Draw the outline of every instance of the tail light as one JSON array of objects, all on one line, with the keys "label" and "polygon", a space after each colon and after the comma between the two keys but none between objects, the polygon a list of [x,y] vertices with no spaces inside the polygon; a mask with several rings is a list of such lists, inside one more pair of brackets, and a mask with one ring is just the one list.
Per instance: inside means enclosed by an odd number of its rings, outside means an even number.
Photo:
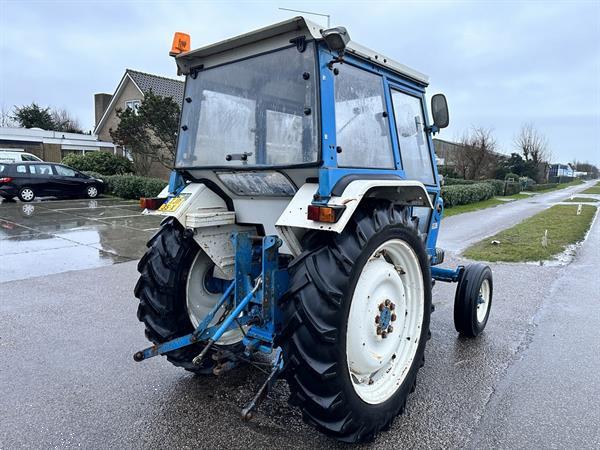
[{"label": "tail light", "polygon": [[143,208],[151,210],[156,210],[164,203],[165,199],[166,198],[140,198],[140,207]]},{"label": "tail light", "polygon": [[13,178],[9,177],[2,177],[4,178],[0,178],[0,184],[4,183],[8,183],[12,182]]},{"label": "tail light", "polygon": [[320,222],[334,223],[338,221],[342,213],[345,209],[345,206],[341,205],[326,206],[310,205],[309,204],[308,209],[307,219]]}]

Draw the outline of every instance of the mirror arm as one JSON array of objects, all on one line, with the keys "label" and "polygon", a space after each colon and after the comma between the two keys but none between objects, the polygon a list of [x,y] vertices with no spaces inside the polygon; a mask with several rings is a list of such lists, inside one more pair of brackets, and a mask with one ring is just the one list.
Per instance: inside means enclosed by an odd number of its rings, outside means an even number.
[{"label": "mirror arm", "polygon": [[434,124],[426,128],[427,132],[430,134],[434,135],[438,133],[439,133],[440,129],[437,125]]}]

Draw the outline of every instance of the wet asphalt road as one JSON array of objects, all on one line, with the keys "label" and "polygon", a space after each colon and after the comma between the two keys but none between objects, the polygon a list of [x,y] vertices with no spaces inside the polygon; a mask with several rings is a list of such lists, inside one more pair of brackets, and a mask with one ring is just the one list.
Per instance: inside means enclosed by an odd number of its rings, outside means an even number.
[{"label": "wet asphalt road", "polygon": [[[336,447],[335,443],[303,424],[297,411],[286,406],[286,387],[281,381],[259,409],[255,419],[247,424],[239,420],[239,409],[253,394],[265,376],[248,366],[219,378],[199,378],[169,365],[163,357],[135,364],[130,355],[147,345],[141,324],[135,319],[136,301],[132,293],[137,276],[134,261],[88,269],[8,281],[0,284],[0,448],[97,447],[219,448],[266,447]],[[389,432],[380,434],[373,448],[514,448],[599,447],[600,437],[597,425],[600,384],[598,346],[600,288],[597,275],[600,227],[597,220],[589,238],[570,266],[494,264],[494,303],[487,329],[477,341],[458,338],[452,323],[453,285],[438,283],[433,292],[436,310],[432,317],[432,338],[428,343],[425,366],[420,370],[417,389],[410,397],[406,414],[398,418]],[[452,232],[445,219],[441,235],[450,240],[464,228]],[[475,232],[479,222],[457,215]],[[487,215],[504,214],[505,206],[487,211]],[[448,265],[463,262],[451,255]],[[131,243],[130,259],[135,259],[135,244]],[[116,233],[109,242],[119,241]]]}]

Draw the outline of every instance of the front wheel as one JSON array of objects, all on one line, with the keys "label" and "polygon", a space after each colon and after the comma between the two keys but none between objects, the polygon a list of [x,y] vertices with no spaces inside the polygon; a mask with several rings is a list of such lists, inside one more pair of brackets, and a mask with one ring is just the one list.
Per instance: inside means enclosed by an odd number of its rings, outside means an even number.
[{"label": "front wheel", "polygon": [[302,409],[304,420],[331,436],[346,442],[371,441],[380,430],[388,428],[395,417],[403,412],[408,395],[415,389],[417,372],[423,363],[431,308],[431,276],[424,246],[416,231],[417,222],[410,217],[407,210],[384,201],[376,201],[357,211],[341,235],[311,234],[305,241],[306,250],[290,265],[290,290],[283,306],[286,325],[281,340],[286,366],[285,376],[290,386],[290,402]]},{"label": "front wheel", "polygon": [[92,198],[92,199],[97,197],[99,193],[98,189],[95,185],[91,185],[86,188],[86,194],[87,198]]},{"label": "front wheel", "polygon": [[456,330],[462,335],[468,337],[476,337],[483,331],[487,323],[489,316],[492,302],[493,288],[492,272],[489,266],[479,263],[475,263],[467,266],[462,273],[456,290],[454,308],[454,321]]}]

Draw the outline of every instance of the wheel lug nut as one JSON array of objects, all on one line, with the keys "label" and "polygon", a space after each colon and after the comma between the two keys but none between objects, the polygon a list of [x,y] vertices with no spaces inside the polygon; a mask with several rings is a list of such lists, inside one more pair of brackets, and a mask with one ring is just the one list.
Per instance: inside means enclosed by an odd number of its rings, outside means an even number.
[{"label": "wheel lug nut", "polygon": [[383,332],[383,331],[381,327],[377,327],[377,332],[376,330],[377,335],[381,335]]},{"label": "wheel lug nut", "polygon": [[389,326],[388,327],[387,332],[390,333],[394,332],[393,331],[393,327],[391,325]]},{"label": "wheel lug nut", "polygon": [[392,302],[389,306],[390,310],[393,310],[391,311],[395,310],[395,304],[393,303]]},{"label": "wheel lug nut", "polygon": [[383,339],[387,338],[387,332],[385,331],[384,330],[381,334],[381,336]]},{"label": "wheel lug nut", "polygon": [[375,317],[375,322],[376,324],[380,323],[380,317],[379,315]]},{"label": "wheel lug nut", "polygon": [[383,311],[384,307],[383,303],[381,304],[380,304],[378,308],[379,308],[379,311]]},{"label": "wheel lug nut", "polygon": [[386,299],[385,302],[385,306],[388,306],[389,307],[391,303],[392,302],[388,299]]},{"label": "wheel lug nut", "polygon": [[373,379],[369,379],[368,382],[369,385],[372,385],[374,383]]},{"label": "wheel lug nut", "polygon": [[397,318],[396,314],[394,312],[391,316],[391,321],[395,321]]}]

